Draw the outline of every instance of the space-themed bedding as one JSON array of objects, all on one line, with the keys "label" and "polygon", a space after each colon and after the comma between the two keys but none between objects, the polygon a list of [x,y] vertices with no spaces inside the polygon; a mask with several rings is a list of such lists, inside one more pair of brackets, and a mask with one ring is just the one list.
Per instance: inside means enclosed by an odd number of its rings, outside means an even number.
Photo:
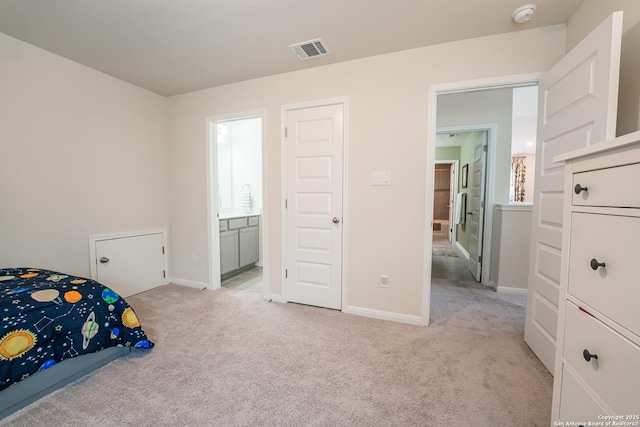
[{"label": "space-themed bedding", "polygon": [[62,360],[116,346],[150,349],[154,345],[147,338],[133,309],[117,293],[95,281],[47,270],[28,268],[0,269],[0,390],[33,374],[50,367]]}]

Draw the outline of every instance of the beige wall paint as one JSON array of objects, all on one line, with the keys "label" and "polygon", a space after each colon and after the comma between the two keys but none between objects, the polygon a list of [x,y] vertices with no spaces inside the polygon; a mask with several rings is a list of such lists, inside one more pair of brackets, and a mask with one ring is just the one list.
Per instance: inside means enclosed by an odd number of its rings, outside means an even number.
[{"label": "beige wall paint", "polygon": [[513,89],[496,89],[447,94],[438,96],[437,128],[445,127],[477,125],[497,124],[495,159],[488,160],[494,165],[495,179],[494,200],[496,204],[509,202],[509,194],[511,159],[511,148]]},{"label": "beige wall paint", "polygon": [[567,51],[572,48],[613,12],[620,10],[624,11],[623,31],[620,70],[620,85],[618,105],[617,136],[640,130],[640,81],[638,77],[640,73],[640,0],[586,0],[569,20],[567,30]]},{"label": "beige wall paint", "polygon": [[0,159],[0,194],[2,202],[0,226],[0,263],[3,267],[16,266],[48,268],[83,276],[90,276],[88,234],[119,232],[168,227],[168,187],[167,102],[164,98],[7,36],[0,33]]},{"label": "beige wall paint", "polygon": [[490,276],[490,283],[491,287],[506,288],[527,289],[528,284],[529,259],[532,213],[531,203],[527,206],[520,204],[510,205],[496,205],[493,220],[493,239]]},{"label": "beige wall paint", "polygon": [[[205,159],[206,117],[265,108],[267,176],[264,195],[269,218],[265,225],[270,239],[268,249],[270,294],[278,295],[282,293],[281,166],[281,106],[288,104],[345,96],[349,97],[349,136],[346,221],[347,225],[347,299],[343,305],[417,316],[421,314],[424,255],[427,133],[427,112],[428,85],[548,70],[564,53],[565,26],[549,27],[399,52],[209,89],[170,98],[170,189],[172,268],[174,278],[208,283],[208,266],[206,262],[195,265],[191,263],[192,254],[197,254],[202,261],[207,259],[206,163]],[[391,170],[393,184],[389,187],[371,187],[371,173],[378,170]],[[379,288],[380,274],[389,275],[390,285],[388,289]]]}]

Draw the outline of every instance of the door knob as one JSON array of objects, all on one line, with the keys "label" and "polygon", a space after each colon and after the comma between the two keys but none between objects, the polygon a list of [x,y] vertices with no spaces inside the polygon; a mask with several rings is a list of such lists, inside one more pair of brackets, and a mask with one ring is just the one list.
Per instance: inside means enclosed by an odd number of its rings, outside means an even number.
[{"label": "door knob", "polygon": [[107,263],[109,262],[109,258],[105,257],[102,257],[99,259],[100,263]]},{"label": "door knob", "polygon": [[340,218],[336,217],[334,217],[333,216],[332,221],[334,224],[338,224],[340,222]]}]

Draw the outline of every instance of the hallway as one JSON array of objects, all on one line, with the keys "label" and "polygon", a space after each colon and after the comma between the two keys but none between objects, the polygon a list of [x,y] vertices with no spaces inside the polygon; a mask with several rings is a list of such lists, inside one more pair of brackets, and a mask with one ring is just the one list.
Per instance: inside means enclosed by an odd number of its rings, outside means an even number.
[{"label": "hallway", "polygon": [[471,309],[483,301],[490,300],[500,300],[509,304],[508,306],[517,311],[524,317],[526,306],[527,296],[498,293],[493,289],[485,286],[475,281],[469,269],[467,259],[459,253],[455,247],[446,241],[441,241],[434,241],[434,253],[432,257],[432,274],[430,323],[436,323],[447,322],[457,313]]}]

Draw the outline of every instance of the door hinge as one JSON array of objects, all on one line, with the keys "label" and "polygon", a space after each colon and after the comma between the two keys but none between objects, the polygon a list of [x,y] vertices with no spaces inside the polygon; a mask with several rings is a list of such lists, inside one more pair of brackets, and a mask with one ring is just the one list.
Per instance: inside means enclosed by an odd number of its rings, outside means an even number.
[{"label": "door hinge", "polygon": [[289,270],[285,269],[285,278],[288,278],[288,271]]},{"label": "door hinge", "polygon": [[481,208],[484,208],[485,206],[485,201],[481,201]]},{"label": "door hinge", "polygon": [[284,132],[285,130],[284,134],[285,132],[285,138],[288,137],[288,127],[285,127]]},{"label": "door hinge", "polygon": [[163,278],[166,278],[166,272],[167,271],[163,270]]},{"label": "door hinge", "polygon": [[481,265],[482,261],[482,257],[481,254],[478,258],[478,263],[480,263]]},{"label": "door hinge", "polygon": [[165,248],[163,245],[162,250],[162,254],[165,254]]},{"label": "door hinge", "polygon": [[483,145],[483,151],[486,152],[488,151],[488,147],[487,145]]},{"label": "door hinge", "polygon": [[285,209],[289,208],[288,207],[288,199],[285,199]]}]

